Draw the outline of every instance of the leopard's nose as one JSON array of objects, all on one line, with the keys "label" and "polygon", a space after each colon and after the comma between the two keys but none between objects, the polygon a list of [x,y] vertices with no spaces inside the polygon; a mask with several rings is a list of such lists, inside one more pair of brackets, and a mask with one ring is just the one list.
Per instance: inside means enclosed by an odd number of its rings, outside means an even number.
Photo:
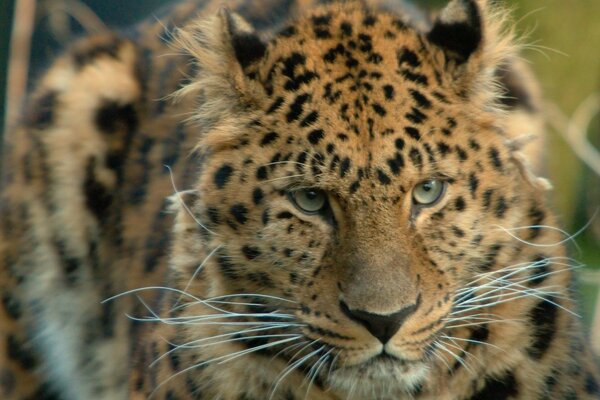
[{"label": "leopard's nose", "polygon": [[375,337],[383,344],[386,344],[395,334],[410,315],[414,313],[418,306],[420,301],[420,295],[416,303],[405,307],[396,312],[385,315],[372,313],[361,310],[352,310],[342,299],[340,302],[340,307],[343,313],[352,320],[361,324]]}]

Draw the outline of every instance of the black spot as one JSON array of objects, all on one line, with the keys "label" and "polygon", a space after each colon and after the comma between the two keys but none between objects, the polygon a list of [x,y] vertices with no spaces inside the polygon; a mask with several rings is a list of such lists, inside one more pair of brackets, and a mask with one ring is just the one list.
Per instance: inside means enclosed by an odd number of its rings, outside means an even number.
[{"label": "black spot", "polygon": [[477,151],[481,148],[478,142],[473,139],[469,139],[469,147],[474,150]]},{"label": "black spot", "polygon": [[260,143],[261,148],[262,147],[268,145],[279,138],[279,134],[277,132],[273,132],[273,131],[264,135]]},{"label": "black spot", "polygon": [[502,218],[507,210],[508,206],[504,197],[503,196],[499,196],[496,203],[495,211],[494,211],[497,218]]},{"label": "black spot", "polygon": [[417,90],[411,89],[410,92],[411,95],[416,102],[418,106],[423,107],[421,108],[427,109],[431,108],[431,102],[427,97]]},{"label": "black spot", "polygon": [[109,134],[111,134],[119,131],[134,132],[138,125],[138,116],[133,104],[129,104],[121,105],[114,101],[106,101],[97,111],[95,117],[95,123],[102,132]]},{"label": "black spot", "polygon": [[397,138],[395,141],[395,146],[398,150],[402,151],[405,145],[405,144],[404,140],[401,138]]},{"label": "black spot", "polygon": [[342,22],[340,26],[341,31],[343,36],[348,36],[352,35],[353,30],[351,24],[347,22]]},{"label": "black spot", "polygon": [[243,245],[242,251],[245,257],[249,260],[253,260],[261,255],[260,249],[256,248],[258,247],[245,245],[244,247]]},{"label": "black spot", "polygon": [[465,202],[464,198],[459,196],[459,197],[456,198],[455,203],[455,209],[458,211],[463,211],[465,208]]},{"label": "black spot", "polygon": [[253,201],[256,205],[260,204],[263,198],[264,198],[264,194],[262,190],[258,187],[253,190]]},{"label": "black spot", "polygon": [[410,70],[404,69],[400,71],[400,73],[403,77],[411,81],[420,85],[427,86],[428,84],[428,79],[425,75],[417,73],[411,72]]},{"label": "black spot", "polygon": [[422,156],[419,150],[418,149],[413,147],[410,151],[409,153],[409,157],[414,166],[420,169],[423,167],[423,161]]},{"label": "black spot", "polygon": [[28,107],[27,124],[30,127],[38,129],[44,129],[50,126],[54,120],[54,114],[57,104],[58,92],[54,91],[49,91],[38,98]]},{"label": "black spot", "polygon": [[387,160],[388,165],[393,174],[397,176],[400,172],[401,170],[404,166],[404,160],[403,155],[397,152],[394,158],[391,158]]},{"label": "black spot", "polygon": [[267,209],[265,209],[262,214],[261,219],[263,225],[267,225],[268,224],[270,219],[269,210]]},{"label": "black spot", "polygon": [[281,73],[288,79],[283,88],[288,91],[297,91],[301,85],[309,82],[318,77],[318,75],[311,71],[296,75],[296,67],[306,64],[306,57],[300,53],[294,52],[287,58],[283,62],[284,67]]},{"label": "black spot", "polygon": [[489,329],[487,325],[484,324],[477,327],[477,328],[473,330],[470,336],[470,339],[473,340],[480,342],[486,342],[489,336]]},{"label": "black spot", "polygon": [[404,130],[406,134],[407,134],[413,139],[417,141],[420,141],[421,137],[420,133],[418,129],[413,127],[405,127]]},{"label": "black spot", "polygon": [[257,168],[256,176],[258,180],[262,181],[268,178],[268,171],[266,166],[259,166],[261,167]]},{"label": "black spot", "polygon": [[228,182],[233,172],[233,168],[228,164],[224,164],[226,165],[221,166],[216,172],[214,176],[214,182],[218,189],[222,189]]},{"label": "black spot", "polygon": [[78,277],[78,273],[81,269],[83,265],[81,260],[69,254],[67,250],[66,243],[61,240],[56,240],[54,244],[57,255],[60,260],[67,284],[73,285],[73,284],[77,283]]},{"label": "black spot", "polygon": [[279,219],[291,219],[295,216],[291,212],[285,211],[278,213],[276,217]]},{"label": "black spot", "polygon": [[398,63],[401,68],[404,64],[408,64],[411,67],[415,68],[420,66],[420,62],[418,57],[416,53],[409,49],[404,47],[397,52]]},{"label": "black spot", "polygon": [[360,182],[359,181],[355,181],[350,185],[349,190],[350,194],[352,194],[356,192],[360,186]]},{"label": "black spot", "polygon": [[305,127],[310,125],[314,123],[318,119],[318,115],[320,115],[315,111],[313,111],[307,115],[302,121],[300,124],[301,127]]},{"label": "black spot", "polygon": [[247,215],[248,213],[248,209],[243,204],[239,203],[232,206],[230,211],[238,223],[242,224],[246,223],[248,219]]},{"label": "black spot", "polygon": [[207,210],[207,214],[209,218],[209,219],[214,225],[219,224],[220,220],[220,217],[219,212],[216,208],[212,207],[208,207]]},{"label": "black spot", "polygon": [[9,317],[15,320],[20,318],[22,311],[21,306],[17,300],[6,291],[2,296],[2,303],[5,310]]},{"label": "black spot", "polygon": [[451,228],[455,236],[461,238],[465,236],[465,232],[463,230],[456,226],[452,226],[452,228]]},{"label": "black spot", "polygon": [[286,116],[287,122],[291,122],[295,121],[299,118],[303,111],[304,104],[310,99],[310,95],[305,93],[300,95],[295,98],[293,103],[290,106],[288,114]]},{"label": "black spot", "polygon": [[494,147],[489,148],[489,156],[493,165],[495,169],[500,170],[502,169],[502,162],[500,158],[498,150]]},{"label": "black spot", "polygon": [[598,382],[591,373],[588,373],[588,374],[585,381],[585,389],[586,393],[593,395],[600,395],[600,385]]},{"label": "black spot", "polygon": [[237,269],[234,264],[231,263],[228,256],[224,254],[220,254],[217,258],[217,262],[221,271],[225,277],[232,279],[237,279],[238,277]]},{"label": "black spot", "polygon": [[[383,56],[377,53],[372,53],[367,59],[368,62],[371,63],[376,64],[380,64],[383,60]],[[366,83],[365,84],[366,86]]]},{"label": "black spot", "polygon": [[384,116],[385,116],[387,112],[386,111],[381,105],[377,103],[373,103],[372,106],[373,110],[379,115],[383,117]]},{"label": "black spot", "polygon": [[533,239],[539,236],[541,232],[541,225],[543,224],[545,217],[545,212],[541,209],[536,206],[538,205],[533,205],[528,212],[528,219],[529,217],[531,227],[529,229],[529,239]]},{"label": "black spot", "polygon": [[532,337],[532,342],[527,351],[530,357],[536,360],[540,360],[551,345],[556,331],[557,326],[558,308],[556,303],[557,299],[553,297],[549,297],[546,299],[539,301],[535,307],[530,311],[529,316],[530,322],[533,328]]},{"label": "black spot", "polygon": [[384,85],[383,88],[385,97],[387,100],[391,100],[394,98],[395,90],[394,92],[394,87],[391,85]]},{"label": "black spot", "polygon": [[330,24],[331,19],[331,15],[329,14],[323,14],[325,15],[314,16],[312,17],[312,21],[315,26],[328,25]]},{"label": "black spot", "polygon": [[367,27],[373,26],[376,22],[377,20],[375,16],[371,15],[367,15],[364,19],[363,21],[363,25]]},{"label": "black spot", "polygon": [[467,160],[468,156],[466,151],[461,147],[457,145],[458,146],[455,146],[456,153],[458,156],[460,162]]},{"label": "black spot", "polygon": [[113,200],[113,196],[110,190],[107,188],[96,179],[95,172],[96,158],[90,158],[86,167],[86,175],[83,185],[83,190],[85,194],[86,204],[87,207],[100,222],[104,221],[107,214],[108,210],[111,205]]},{"label": "black spot", "polygon": [[278,97],[271,105],[267,111],[266,113],[269,114],[271,114],[278,110],[282,106],[284,102],[284,98],[282,97]]},{"label": "black spot", "polygon": [[439,153],[443,156],[446,156],[451,150],[449,146],[449,145],[444,142],[438,142],[437,145]]},{"label": "black spot", "polygon": [[308,139],[311,144],[315,145],[317,144],[323,139],[324,135],[324,131],[321,129],[315,129],[308,134]]},{"label": "black spot", "polygon": [[278,35],[287,38],[292,37],[297,34],[297,29],[293,26],[289,26],[280,31]]},{"label": "black spot", "polygon": [[548,273],[550,272],[549,267],[550,263],[545,255],[537,255],[533,260],[532,265],[533,269],[531,279],[527,282],[529,286],[536,286],[540,284],[548,277]]},{"label": "black spot", "polygon": [[382,184],[387,185],[391,183],[391,180],[388,175],[384,173],[381,169],[377,169],[377,175],[379,180]]},{"label": "black spot", "polygon": [[427,119],[427,116],[424,114],[418,109],[414,107],[413,106],[410,113],[406,113],[405,116],[408,120],[416,124],[420,124],[425,120]]},{"label": "black spot", "polygon": [[469,176],[469,188],[473,198],[476,196],[476,192],[478,188],[479,184],[479,180],[474,173],[471,173]]},{"label": "black spot", "polygon": [[316,37],[320,39],[327,39],[331,38],[331,34],[329,30],[324,28],[316,27],[314,30]]},{"label": "black spot", "polygon": [[504,376],[499,378],[493,377],[487,377],[485,380],[484,387],[470,398],[470,400],[506,400],[515,396],[519,393],[517,380],[512,372],[508,372]]},{"label": "black spot", "polygon": [[340,164],[340,177],[343,178],[347,173],[350,167],[351,163],[350,159],[347,157],[345,158],[344,158]]},{"label": "black spot", "polygon": [[9,334],[7,340],[6,347],[8,358],[15,361],[22,366],[25,370],[31,370],[37,365],[37,361],[31,348],[27,343],[19,339],[15,336],[13,334]]},{"label": "black spot", "polygon": [[491,198],[493,194],[494,190],[492,189],[487,189],[483,192],[482,199],[482,204],[483,206],[486,210],[490,208],[489,207],[491,203]]}]

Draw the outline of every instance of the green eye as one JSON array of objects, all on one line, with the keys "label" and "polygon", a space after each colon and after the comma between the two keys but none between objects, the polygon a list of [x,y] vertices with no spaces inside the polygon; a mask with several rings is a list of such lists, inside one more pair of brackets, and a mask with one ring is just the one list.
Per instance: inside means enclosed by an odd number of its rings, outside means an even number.
[{"label": "green eye", "polygon": [[442,196],[444,192],[445,186],[445,182],[438,180],[433,179],[422,182],[414,187],[412,196],[413,198],[413,202],[417,205],[430,206],[436,203]]},{"label": "green eye", "polygon": [[291,193],[291,197],[296,206],[302,211],[308,214],[313,214],[318,212],[322,210],[326,206],[327,202],[327,197],[323,191],[316,189],[300,189],[302,190],[297,190]]}]

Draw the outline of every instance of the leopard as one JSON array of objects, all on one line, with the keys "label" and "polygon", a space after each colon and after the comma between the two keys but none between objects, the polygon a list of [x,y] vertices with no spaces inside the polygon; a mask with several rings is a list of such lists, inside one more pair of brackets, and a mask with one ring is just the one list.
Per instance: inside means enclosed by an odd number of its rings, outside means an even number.
[{"label": "leopard", "polygon": [[179,3],[127,30],[100,32],[77,40],[56,58],[35,84],[20,122],[8,132],[4,145],[0,210],[0,392],[2,399],[165,399],[289,400],[394,399],[403,400],[600,399],[599,365],[578,315],[576,267],[547,195],[550,184],[543,176],[544,102],[537,81],[519,52],[522,46],[508,12],[497,1],[451,0],[437,13],[397,0],[229,0],[198,0]]}]

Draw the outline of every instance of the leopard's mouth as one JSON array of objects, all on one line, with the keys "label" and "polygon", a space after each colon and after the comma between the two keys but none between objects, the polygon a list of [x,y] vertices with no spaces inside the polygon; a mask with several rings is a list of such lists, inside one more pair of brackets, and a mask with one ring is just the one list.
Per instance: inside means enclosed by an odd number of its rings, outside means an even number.
[{"label": "leopard's mouth", "polygon": [[327,378],[327,383],[332,390],[351,395],[355,398],[375,398],[382,399],[402,397],[416,392],[426,378],[429,369],[426,361],[412,361],[401,359],[384,351],[382,351],[363,362],[350,366],[342,366],[331,373]]}]

